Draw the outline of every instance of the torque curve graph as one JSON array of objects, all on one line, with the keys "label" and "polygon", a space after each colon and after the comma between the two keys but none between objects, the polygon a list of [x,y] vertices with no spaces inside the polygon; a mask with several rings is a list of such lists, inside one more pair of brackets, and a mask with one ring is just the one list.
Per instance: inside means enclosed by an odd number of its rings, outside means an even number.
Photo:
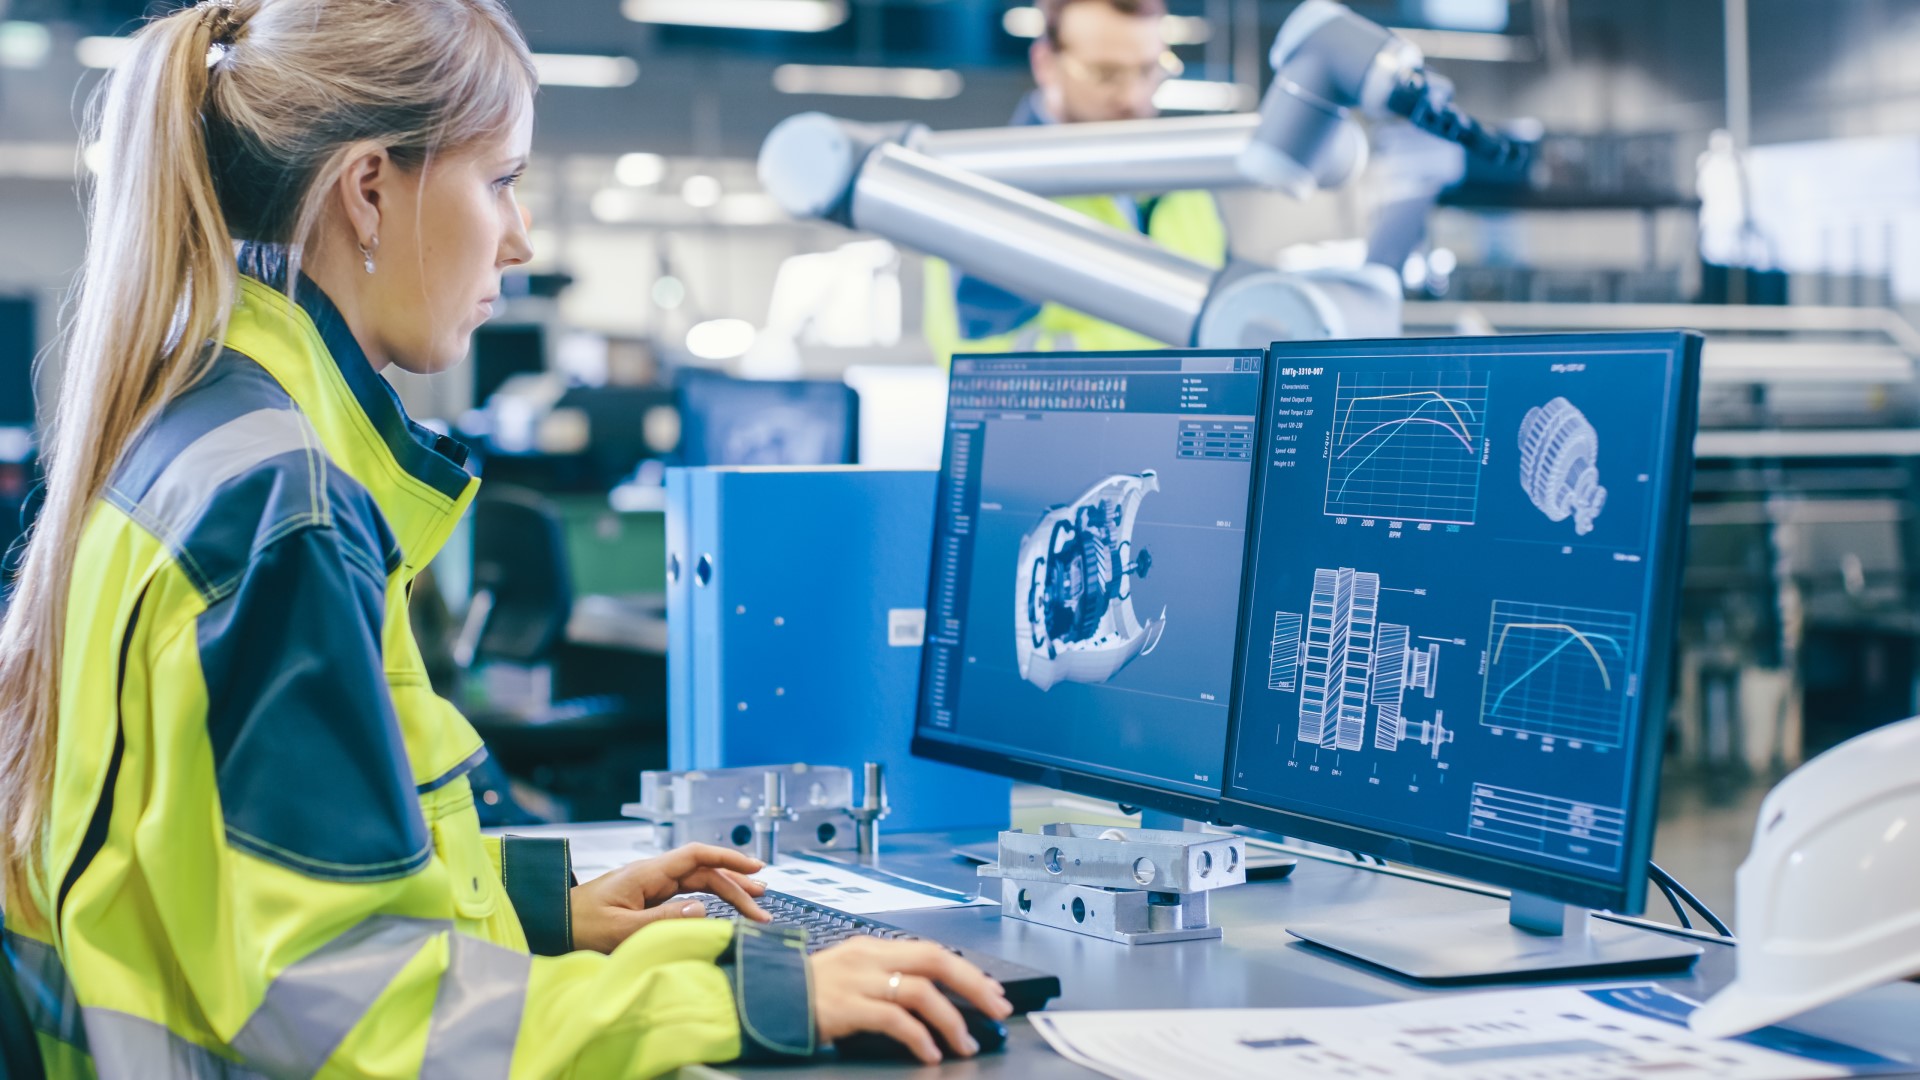
[{"label": "torque curve graph", "polygon": [[1487,379],[1483,373],[1365,373],[1340,376],[1337,382],[1328,451],[1329,464],[1324,512],[1329,516],[1377,518],[1456,525],[1473,525],[1477,510],[1486,413]]},{"label": "torque curve graph", "polygon": [[1481,722],[1484,727],[1611,748],[1622,746],[1633,684],[1627,665],[1634,652],[1635,616],[1625,612],[1494,600],[1489,631]]}]

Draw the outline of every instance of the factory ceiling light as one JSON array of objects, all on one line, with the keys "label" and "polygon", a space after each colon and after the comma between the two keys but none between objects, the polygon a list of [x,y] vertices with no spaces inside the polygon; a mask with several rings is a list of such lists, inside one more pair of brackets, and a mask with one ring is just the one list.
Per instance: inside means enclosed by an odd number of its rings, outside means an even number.
[{"label": "factory ceiling light", "polygon": [[532,57],[540,85],[595,88],[619,88],[632,85],[640,71],[638,63],[629,57],[600,55],[535,53]]},{"label": "factory ceiling light", "polygon": [[681,197],[690,206],[696,209],[711,209],[719,204],[723,196],[722,184],[714,177],[703,174],[696,174],[687,178],[682,184]]},{"label": "factory ceiling light", "polygon": [[799,32],[820,32],[833,29],[848,20],[848,8],[845,0],[623,0],[622,9],[627,18],[640,22],[723,28]]},{"label": "factory ceiling light", "polygon": [[943,100],[958,96],[964,87],[964,80],[957,71],[920,68],[901,68],[786,64],[775,68],[772,86],[781,93],[900,98],[918,100]]},{"label": "factory ceiling light", "polygon": [[1003,29],[1009,36],[1031,39],[1039,38],[1045,31],[1045,18],[1037,7],[1023,6],[1008,9],[1004,14],[1002,20]]},{"label": "factory ceiling light", "polygon": [[36,22],[18,21],[0,21],[0,67],[22,69],[36,68],[42,65],[51,51],[52,38],[47,26]]},{"label": "factory ceiling light", "polygon": [[615,176],[622,184],[638,188],[651,187],[665,178],[666,161],[661,155],[654,153],[637,152],[621,155],[616,161]]}]

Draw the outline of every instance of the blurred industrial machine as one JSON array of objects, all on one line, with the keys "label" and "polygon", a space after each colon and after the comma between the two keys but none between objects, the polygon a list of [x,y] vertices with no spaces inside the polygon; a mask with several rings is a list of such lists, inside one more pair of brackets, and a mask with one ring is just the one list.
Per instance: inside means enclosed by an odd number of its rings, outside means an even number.
[{"label": "blurred industrial machine", "polygon": [[828,219],[905,244],[1021,295],[1058,302],[1173,345],[1255,346],[1278,340],[1395,335],[1399,332],[1400,273],[1397,265],[1290,272],[1235,259],[1223,271],[1173,253],[1138,235],[1087,223],[1042,196],[1183,189],[1265,186],[1299,198],[1347,183],[1363,169],[1369,152],[1359,118],[1403,120],[1506,170],[1524,171],[1529,147],[1481,125],[1451,105],[1452,84],[1428,70],[1417,46],[1330,0],[1307,0],[1290,15],[1271,48],[1274,80],[1256,114],[935,133],[918,124],[866,125],[814,113],[795,116],[773,129],[760,152],[760,176],[771,195],[796,217]]}]

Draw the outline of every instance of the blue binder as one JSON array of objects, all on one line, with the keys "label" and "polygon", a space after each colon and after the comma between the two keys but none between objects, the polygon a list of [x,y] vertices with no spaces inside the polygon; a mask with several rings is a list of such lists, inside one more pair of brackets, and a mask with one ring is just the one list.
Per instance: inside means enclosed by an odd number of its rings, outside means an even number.
[{"label": "blue binder", "polygon": [[794,762],[848,766],[857,772],[867,759],[886,763],[892,813],[882,831],[1007,825],[1011,784],[1007,780],[909,756],[918,693],[937,473],[828,468],[701,468],[668,470],[669,763],[674,771]]}]

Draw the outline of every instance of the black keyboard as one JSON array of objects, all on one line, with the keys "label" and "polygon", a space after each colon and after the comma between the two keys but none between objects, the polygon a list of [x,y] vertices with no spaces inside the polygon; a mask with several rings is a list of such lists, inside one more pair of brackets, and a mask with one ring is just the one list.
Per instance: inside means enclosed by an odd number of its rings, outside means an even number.
[{"label": "black keyboard", "polygon": [[[909,931],[862,916],[849,914],[770,889],[756,901],[773,919],[774,925],[804,929],[807,933],[807,952],[811,954],[854,936],[901,940],[932,940]],[[1041,1009],[1061,992],[1059,977],[994,956],[939,943],[970,962],[1002,985],[1017,1015]],[[738,918],[738,911],[725,900],[707,893],[694,896],[705,903],[710,918]]]}]

